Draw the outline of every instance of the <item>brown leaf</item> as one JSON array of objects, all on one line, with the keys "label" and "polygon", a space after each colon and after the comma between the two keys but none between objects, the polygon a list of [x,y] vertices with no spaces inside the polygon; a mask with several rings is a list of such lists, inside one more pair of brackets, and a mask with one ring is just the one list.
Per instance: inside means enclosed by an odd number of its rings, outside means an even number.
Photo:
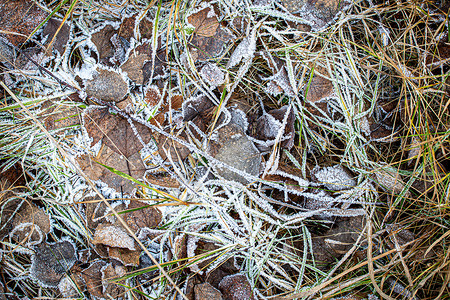
[{"label": "brown leaf", "polygon": [[51,287],[56,287],[61,279],[69,270],[73,265],[77,259],[76,249],[70,242],[66,241],[54,243],[49,244],[44,242],[39,245],[34,247],[35,254],[32,257],[32,263],[30,271],[30,275],[44,286]]},{"label": "brown leaf", "polygon": [[[154,63],[152,58],[143,65],[143,83],[145,84],[151,80],[166,76],[167,61],[166,60],[166,52],[165,48],[158,49],[156,55]],[[135,48],[137,52],[146,54],[150,57],[152,57],[152,48],[150,42],[147,42]],[[158,80],[156,84],[160,83]],[[154,76],[151,78],[152,74]]]},{"label": "brown leaf", "polygon": [[44,110],[41,114],[41,117],[47,130],[51,131],[72,126],[79,125],[81,122],[81,110],[77,106],[67,105],[63,105],[55,103],[51,101],[47,101],[42,104],[41,109]]},{"label": "brown leaf", "polygon": [[136,250],[137,248],[136,244],[134,240],[126,231],[126,230],[121,227],[111,224],[106,223],[102,223],[96,228],[92,242],[94,244],[100,244],[112,247],[123,248],[131,250]]},{"label": "brown leaf", "polygon": [[132,15],[134,16],[128,17],[123,19],[118,30],[118,35],[123,38],[129,41],[134,37],[134,32],[136,20],[136,15]]},{"label": "brown leaf", "polygon": [[192,37],[191,44],[193,48],[198,50],[198,60],[202,61],[219,56],[222,52],[225,44],[231,39],[231,35],[221,27],[213,8],[211,7],[205,7],[205,8],[188,16],[187,18],[188,22],[194,26],[195,30]]},{"label": "brown leaf", "polygon": [[97,157],[95,158],[89,155],[84,155],[76,159],[80,167],[92,181],[99,180],[107,184],[109,187],[126,194],[131,194],[134,188],[134,184],[129,180],[108,170],[108,169],[99,164],[100,163],[113,168],[136,179],[142,179],[145,172],[145,167],[139,153],[136,153],[128,158],[126,158],[120,155],[107,146],[102,146]]},{"label": "brown leaf", "polygon": [[312,24],[314,29],[318,30],[331,23],[335,19],[338,14],[348,3],[347,1],[337,0],[282,0],[281,2],[286,9],[292,13],[296,14],[308,21]]},{"label": "brown leaf", "polygon": [[[118,115],[115,116],[110,114],[108,108],[96,108],[87,111],[83,117],[85,127],[88,134],[93,140],[92,145],[94,145],[101,139],[103,139],[103,143],[114,151],[128,158],[135,154],[143,148],[143,146],[133,130],[127,119],[124,118]],[[139,123],[133,123],[144,143],[148,143],[152,136],[149,128]]]},{"label": "brown leaf", "polygon": [[93,79],[86,81],[85,91],[88,96],[96,98],[104,101],[111,102],[118,102],[126,96],[128,92],[128,84],[121,75],[117,72],[101,68],[97,68],[97,73],[93,77]]},{"label": "brown leaf", "polygon": [[146,181],[147,181],[151,184],[163,187],[170,188],[178,188],[180,187],[180,183],[175,179],[171,177],[169,173],[163,172],[165,173],[150,173],[146,174]]},{"label": "brown leaf", "polygon": [[162,219],[162,214],[158,209],[140,201],[131,201],[126,210],[133,210],[121,215],[124,220],[131,229],[132,229],[136,235],[141,228],[148,228],[152,229],[158,226]]},{"label": "brown leaf", "polygon": [[103,292],[102,279],[102,274],[101,270],[107,265],[103,260],[99,260],[92,263],[87,269],[83,270],[81,274],[87,286],[87,290],[92,296],[100,298],[104,298]]},{"label": "brown leaf", "polygon": [[116,33],[115,32],[114,28],[110,25],[106,25],[98,31],[92,34],[91,39],[91,40],[95,45],[99,54],[99,59],[102,60],[106,59],[113,56],[115,51],[113,43],[111,41],[112,36]]},{"label": "brown leaf", "polygon": [[426,55],[426,65],[432,69],[434,69],[450,62],[450,43],[448,42],[440,42],[435,49],[434,53],[430,53]]},{"label": "brown leaf", "polygon": [[277,171],[281,171],[279,173],[273,174],[267,174],[263,179],[268,181],[281,183],[286,184],[287,187],[298,191],[301,192],[305,190],[305,187],[300,186],[298,182],[292,178],[285,175],[279,175],[283,173],[284,173],[292,175],[298,177],[300,177],[301,171],[297,169],[293,168],[282,162],[280,162]]},{"label": "brown leaf", "polygon": [[[62,22],[54,18],[50,18],[44,28],[42,34],[43,37],[48,37],[45,44],[47,48],[52,40],[54,40],[49,50],[49,55],[54,48],[61,55],[63,54],[70,35],[70,26],[66,23],[62,25]],[[61,28],[56,36],[55,35],[58,30],[60,26]]]},{"label": "brown leaf", "polygon": [[[165,160],[170,156],[173,161],[175,162],[184,160],[190,153],[190,150],[186,147],[178,142],[164,135],[160,135],[158,138],[158,152],[162,159]],[[179,135],[173,135],[181,140],[186,141],[186,138],[181,134]]]},{"label": "brown leaf", "polygon": [[326,69],[316,66],[315,69],[314,75],[309,86],[309,88],[306,94],[306,100],[314,103],[332,95],[334,91],[333,85],[331,81],[319,74],[324,74],[328,75]]},{"label": "brown leaf", "polygon": [[115,266],[111,263],[104,267],[101,271],[102,275],[101,279],[103,288],[103,294],[106,298],[115,299],[119,299],[123,297],[126,291],[124,287],[118,284],[125,284],[124,280],[116,282],[115,278],[116,279],[125,275],[126,275],[126,270],[123,266],[117,265]]},{"label": "brown leaf", "polygon": [[42,238],[45,238],[46,234],[50,233],[51,229],[50,217],[43,211],[34,205],[28,202],[24,202],[21,207],[19,211],[15,214],[13,222],[12,227],[14,231],[13,237],[18,243],[24,242],[35,243],[41,241],[39,231],[43,234]]},{"label": "brown leaf", "polygon": [[238,273],[233,275],[227,276],[223,278],[219,285],[219,289],[223,292],[224,299],[231,300],[252,300],[256,298],[253,295],[252,288],[245,275],[240,273]]},{"label": "brown leaf", "polygon": [[83,200],[85,203],[85,209],[86,221],[89,228],[94,229],[102,222],[107,210],[107,206],[106,205],[103,201],[99,200],[96,202],[90,202],[97,200],[93,197],[87,197]]},{"label": "brown leaf", "polygon": [[140,85],[144,84],[144,66],[147,62],[152,60],[151,55],[149,51],[149,45],[148,43],[137,47],[133,50],[131,52],[128,59],[121,67],[122,70],[127,73],[127,76],[133,81]]},{"label": "brown leaf", "polygon": [[109,259],[110,257],[119,261],[125,266],[138,266],[139,264],[139,260],[141,252],[140,250],[131,250],[123,248],[113,247],[107,247]]},{"label": "brown leaf", "polygon": [[204,284],[199,284],[195,285],[194,290],[195,296],[195,300],[208,300],[212,299],[221,300],[223,299],[222,294],[221,292],[208,283],[202,283]]},{"label": "brown leaf", "polygon": [[11,33],[2,33],[1,36],[5,36],[13,45],[18,46],[27,40],[27,38],[38,26],[47,17],[47,13],[40,9],[38,5],[33,1],[21,0],[7,0],[2,2],[0,8],[0,18],[1,30]]},{"label": "brown leaf", "polygon": [[[256,127],[257,131],[255,137],[260,140],[266,141],[275,140],[281,127],[284,118],[285,118],[288,108],[287,104],[279,109],[275,109],[271,110],[267,113],[258,118]],[[287,121],[282,138],[284,139],[281,143],[281,147],[289,149],[293,147],[294,141],[294,124],[295,120],[294,115],[292,107],[289,114],[287,117]],[[268,150],[266,149],[259,149],[262,150]]]}]

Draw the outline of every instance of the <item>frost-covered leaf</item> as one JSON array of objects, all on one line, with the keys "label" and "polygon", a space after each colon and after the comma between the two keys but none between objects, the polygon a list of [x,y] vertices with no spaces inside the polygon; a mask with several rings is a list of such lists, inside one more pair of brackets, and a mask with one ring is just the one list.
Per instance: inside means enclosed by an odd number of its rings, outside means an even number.
[{"label": "frost-covered leaf", "polygon": [[224,46],[232,37],[228,30],[222,28],[212,7],[208,6],[187,16],[187,22],[195,28],[190,44],[193,49],[197,50],[198,56],[198,60],[204,61],[218,56],[222,53]]},{"label": "frost-covered leaf", "polygon": [[227,276],[222,279],[219,284],[219,288],[223,294],[224,299],[237,300],[251,300],[255,299],[253,293],[253,289],[248,281],[246,276],[240,272],[236,274]]},{"label": "frost-covered leaf", "polygon": [[334,92],[334,88],[332,82],[328,79],[319,74],[328,75],[328,71],[322,67],[316,66],[314,70],[314,74],[312,79],[309,85],[307,92],[305,90],[306,96],[306,100],[314,103],[319,101],[327,97],[332,96]]},{"label": "frost-covered leaf", "polygon": [[121,215],[124,220],[127,224],[134,232],[136,234],[143,228],[148,228],[153,229],[158,226],[162,219],[162,215],[158,208],[150,206],[147,204],[140,201],[131,201],[126,210],[127,212]]},{"label": "frost-covered leaf", "polygon": [[128,84],[120,73],[99,67],[98,66],[96,72],[92,80],[87,80],[85,86],[85,91],[88,96],[96,98],[104,101],[111,102],[118,102],[124,98],[128,93],[129,89]]},{"label": "frost-covered leaf", "polygon": [[57,287],[60,281],[73,265],[77,259],[76,249],[72,243],[68,241],[61,241],[63,242],[51,243],[42,243],[34,248],[35,253],[32,257],[32,263],[30,271],[31,277],[40,282],[43,286],[52,287]]},{"label": "frost-covered leaf", "polygon": [[0,18],[1,30],[4,31],[1,35],[6,37],[9,41],[16,46],[18,46],[27,40],[28,36],[35,30],[42,21],[44,21],[48,14],[40,8],[37,4],[32,1],[24,0],[9,0],[7,1],[2,1],[0,8]]},{"label": "frost-covered leaf", "polygon": [[242,61],[240,60],[247,60],[252,58],[254,54],[256,47],[256,34],[253,30],[249,37],[248,36],[243,39],[233,52],[227,64],[227,68],[231,68],[237,65]]},{"label": "frost-covered leaf", "polygon": [[104,298],[103,291],[102,278],[102,274],[101,270],[106,266],[106,262],[102,260],[97,260],[90,265],[87,269],[83,270],[81,274],[85,282],[87,287],[87,291],[89,292],[91,296],[100,298]]},{"label": "frost-covered leaf", "polygon": [[283,6],[290,12],[294,14],[299,16],[308,22],[311,26],[314,31],[319,30],[331,23],[339,14],[342,11],[348,7],[350,3],[349,1],[331,0],[314,0],[310,1],[304,0],[281,0]]},{"label": "frost-covered leaf", "polygon": [[111,258],[115,259],[119,261],[125,266],[138,266],[139,264],[139,258],[141,254],[142,251],[138,250],[130,250],[125,248],[113,247],[108,247],[107,252],[108,250],[108,257]]},{"label": "frost-covered leaf", "polygon": [[131,250],[137,250],[136,244],[133,238],[127,233],[125,229],[116,225],[106,223],[102,223],[96,228],[92,242],[94,244],[100,244],[112,247],[123,248]]},{"label": "frost-covered leaf", "polygon": [[96,46],[99,56],[100,61],[104,61],[109,58],[113,56],[115,52],[113,43],[111,41],[112,36],[115,34],[115,30],[112,25],[108,24],[92,34],[91,39],[92,43]]},{"label": "frost-covered leaf", "polygon": [[137,47],[131,51],[129,56],[126,62],[120,67],[122,71],[124,71],[130,79],[140,85],[144,84],[144,65],[148,62],[152,60],[149,52],[148,45],[144,44]]},{"label": "frost-covered leaf", "polygon": [[126,275],[126,270],[123,266],[117,265],[111,263],[101,269],[102,276],[101,280],[103,288],[103,295],[108,298],[113,299],[122,299],[125,295],[126,289],[121,285],[125,284],[125,281],[120,281],[116,282],[116,278],[122,277]]},{"label": "frost-covered leaf", "polygon": [[[383,167],[385,168],[373,170],[376,176],[376,182],[384,189],[389,192],[397,194],[401,193],[405,188],[405,184],[402,179],[400,174],[395,169],[388,167]],[[407,191],[407,194],[409,194],[409,191]]]},{"label": "frost-covered leaf", "polygon": [[0,63],[1,63],[8,67],[12,67],[17,56],[15,49],[2,38],[0,36]]},{"label": "frost-covered leaf", "polygon": [[[229,124],[224,126],[219,129],[217,133],[217,140],[211,141],[211,145],[209,151],[211,155],[221,162],[252,175],[258,176],[260,172],[261,162],[261,154],[240,126],[231,122]],[[249,179],[231,170],[224,165],[218,164],[215,167],[219,175],[227,180],[236,181],[245,184],[249,183]]]},{"label": "frost-covered leaf", "polygon": [[[49,50],[49,54],[51,53],[52,49],[56,50],[61,56],[63,54],[67,43],[69,39],[70,31],[70,27],[66,21],[63,25],[61,21],[54,18],[50,18],[47,22],[43,30],[42,35],[46,40],[45,46],[48,47],[50,46]],[[58,29],[60,31],[57,33]],[[50,45],[51,41],[53,43]]]},{"label": "frost-covered leaf", "polygon": [[[283,127],[283,122],[286,116],[288,110],[288,106],[286,105],[278,109],[273,109],[259,117],[256,124],[256,133],[254,137],[265,142],[270,141],[274,141],[277,136],[279,132]],[[292,148],[294,141],[294,124],[295,120],[293,111],[291,109],[286,121],[286,125],[284,127],[284,132],[282,138],[281,146],[288,149]],[[265,149],[263,145],[258,145],[261,149],[259,150],[266,151],[270,149]]]},{"label": "frost-covered leaf", "polygon": [[[151,59],[144,64],[143,69],[143,84],[150,83],[154,80],[164,78],[167,76],[168,63],[166,59],[166,50],[163,46],[162,48],[157,49],[156,53],[155,60]],[[150,41],[136,48],[141,52],[139,53],[152,53],[153,51]],[[156,81],[156,84],[163,86],[162,81]]]},{"label": "frost-covered leaf", "polygon": [[224,74],[216,64],[210,63],[208,63],[204,65],[200,71],[200,75],[202,76],[203,81],[210,85],[213,88],[218,86],[224,83],[225,81],[225,76]]},{"label": "frost-covered leaf", "polygon": [[[158,148],[158,152],[162,159],[165,160],[170,156],[171,160],[175,162],[184,160],[191,152],[188,148],[175,140],[164,135],[160,135],[157,140]],[[186,141],[185,134],[181,133],[180,135],[172,134],[176,137],[181,140]]]},{"label": "frost-covered leaf", "polygon": [[207,300],[212,299],[221,300],[223,299],[222,294],[220,291],[215,288],[210,284],[206,282],[207,283],[199,284],[195,285],[194,290],[195,296],[195,300]]},{"label": "frost-covered leaf", "polygon": [[400,247],[405,245],[406,244],[411,242],[414,241],[415,237],[414,233],[407,229],[403,227],[403,228],[398,224],[386,224],[386,228],[389,233],[389,236],[391,240],[395,243],[399,243],[398,244]]},{"label": "frost-covered leaf", "polygon": [[50,218],[45,212],[37,207],[33,204],[25,201],[22,205],[19,211],[15,214],[12,226],[13,229],[11,233],[12,237],[19,243],[26,243],[35,244],[40,242],[44,239],[46,234],[50,233],[51,229],[51,225]]},{"label": "frost-covered leaf", "polygon": [[339,191],[348,189],[354,187],[356,184],[356,182],[346,169],[345,171],[344,166],[338,165],[333,166],[321,168],[317,166],[313,169],[312,174],[318,182],[324,185],[326,189],[333,191]]},{"label": "frost-covered leaf", "polygon": [[[144,147],[127,119],[121,116],[110,114],[108,108],[94,108],[86,111],[83,116],[84,126],[88,134],[93,140],[92,145],[95,145],[98,141],[102,139],[103,143],[117,153],[128,158],[137,153]],[[149,128],[137,122],[133,122],[133,124],[142,141],[146,144],[151,140],[152,134]]]},{"label": "frost-covered leaf", "polygon": [[81,291],[85,289],[85,284],[82,278],[81,277],[80,273],[76,272],[77,273],[73,272],[70,276],[68,275],[64,276],[60,281],[58,285],[58,289],[63,297],[66,298],[77,298],[81,296],[79,291]]}]

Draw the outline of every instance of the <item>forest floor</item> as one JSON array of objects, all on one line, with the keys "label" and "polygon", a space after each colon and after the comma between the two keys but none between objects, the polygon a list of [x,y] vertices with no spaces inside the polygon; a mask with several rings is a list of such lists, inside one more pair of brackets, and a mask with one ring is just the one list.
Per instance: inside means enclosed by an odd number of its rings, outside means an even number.
[{"label": "forest floor", "polygon": [[450,26],[448,1],[288,0],[151,1],[147,0],[1,0],[0,13],[0,299],[237,299],[450,299],[450,177],[450,113]]}]

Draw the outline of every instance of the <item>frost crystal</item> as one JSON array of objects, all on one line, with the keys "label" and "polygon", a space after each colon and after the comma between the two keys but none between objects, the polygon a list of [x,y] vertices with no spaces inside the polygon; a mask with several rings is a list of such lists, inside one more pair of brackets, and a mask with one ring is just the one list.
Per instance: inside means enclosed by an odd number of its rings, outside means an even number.
[{"label": "frost crystal", "polygon": [[316,177],[317,181],[323,184],[328,189],[334,191],[339,191],[343,190],[348,189],[355,186],[356,182],[347,172],[341,165],[336,165],[329,167],[321,168],[317,166],[313,169],[312,174]]},{"label": "frost crystal", "polygon": [[238,45],[232,54],[229,61],[227,65],[227,68],[231,68],[237,65],[242,60],[247,60],[252,58],[254,54],[254,52],[256,48],[256,33],[254,30],[249,37],[244,38],[242,42]]},{"label": "frost crystal", "polygon": [[202,79],[212,87],[216,87],[224,83],[225,82],[225,78],[224,74],[219,68],[216,64],[210,63],[208,63],[201,69],[200,74],[202,78]]}]

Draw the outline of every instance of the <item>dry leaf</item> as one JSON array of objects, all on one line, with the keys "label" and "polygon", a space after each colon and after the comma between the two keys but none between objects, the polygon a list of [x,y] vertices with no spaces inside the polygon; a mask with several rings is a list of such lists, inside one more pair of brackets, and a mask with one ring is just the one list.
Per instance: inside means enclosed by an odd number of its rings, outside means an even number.
[{"label": "dry leaf", "polygon": [[[159,48],[156,53],[155,59],[153,62],[152,55],[153,50],[149,41],[135,48],[139,53],[143,53],[147,54],[150,58],[144,65],[142,71],[143,69],[143,84],[151,82],[155,79],[158,79],[166,76],[167,63],[166,58],[166,48]],[[157,80],[156,84],[161,84],[163,83]]]},{"label": "dry leaf", "polygon": [[316,66],[315,68],[313,77],[309,85],[309,88],[306,94],[306,100],[314,103],[319,101],[327,97],[332,96],[334,92],[334,88],[332,82],[328,79],[321,75],[320,74],[328,75],[328,71],[322,67]]},{"label": "dry leaf", "polygon": [[305,20],[310,22],[314,30],[319,30],[331,23],[344,8],[350,4],[346,1],[336,0],[281,0],[284,7],[290,12],[294,14],[298,15]]},{"label": "dry leaf", "polygon": [[54,243],[49,244],[44,242],[34,248],[35,253],[32,257],[32,263],[30,271],[30,275],[44,286],[51,287],[57,287],[62,278],[69,270],[77,260],[76,250],[72,243],[65,241]]},{"label": "dry leaf", "polygon": [[110,25],[106,25],[98,31],[92,34],[91,39],[91,40],[94,44],[96,47],[99,54],[99,59],[100,61],[104,61],[109,58],[113,56],[115,52],[113,43],[111,41],[112,36],[116,33],[115,32],[114,28]]},{"label": "dry leaf", "polygon": [[104,217],[107,211],[107,205],[103,202],[99,198],[97,202],[89,202],[97,200],[93,197],[87,197],[82,201],[86,202],[85,205],[85,209],[86,221],[89,228],[94,229],[103,221],[103,217]]},{"label": "dry leaf", "polygon": [[[135,154],[144,147],[136,135],[128,120],[118,115],[110,115],[108,108],[96,108],[87,111],[83,117],[84,125],[88,134],[93,140],[92,145],[95,145],[99,140],[103,139],[103,143],[114,151],[128,158]],[[148,143],[152,136],[149,128],[139,123],[133,122],[134,126],[142,139],[144,143]]]},{"label": "dry leaf", "polygon": [[[47,13],[40,9],[38,5],[33,1],[21,0],[7,0],[1,2],[0,9],[0,18],[1,30],[12,33],[1,33],[0,35],[5,36],[13,45],[18,46],[27,40],[27,38],[38,26],[47,17]],[[19,35],[13,33],[15,33],[21,34]]]},{"label": "dry leaf", "polygon": [[[382,188],[391,193],[400,194],[405,188],[405,184],[397,171],[391,168],[385,167],[386,168],[374,170],[374,172],[376,176],[376,180],[377,182]],[[406,196],[410,195],[410,191],[406,191]]]},{"label": "dry leaf", "polygon": [[101,280],[103,288],[103,294],[105,298],[116,299],[123,299],[126,291],[124,287],[118,284],[125,284],[126,282],[124,280],[116,282],[115,278],[116,279],[126,275],[126,270],[123,266],[117,265],[115,266],[111,263],[104,267],[101,271],[102,275]]},{"label": "dry leaf", "polygon": [[158,226],[162,219],[162,215],[160,211],[155,207],[148,206],[147,204],[140,201],[131,201],[126,210],[132,210],[132,211],[122,214],[121,215],[124,220],[127,224],[134,232],[136,234],[143,228],[148,228],[153,229]]},{"label": "dry leaf", "polygon": [[214,88],[224,83],[225,81],[225,75],[216,64],[210,63],[208,63],[204,65],[200,71],[200,74],[204,82]]},{"label": "dry leaf", "polygon": [[236,274],[227,276],[223,278],[219,285],[219,289],[223,292],[224,299],[231,300],[251,300],[255,299],[254,294],[253,296],[252,288],[245,275],[241,273]]},{"label": "dry leaf", "polygon": [[108,253],[108,257],[111,258],[115,259],[119,261],[125,266],[138,266],[139,264],[139,260],[141,252],[140,250],[130,250],[125,248],[113,247],[108,247],[107,249]]},{"label": "dry leaf", "polygon": [[215,288],[210,284],[206,282],[207,283],[199,284],[195,285],[194,290],[195,296],[195,300],[211,300],[209,299],[221,300],[223,299],[222,294],[220,291]]},{"label": "dry leaf", "polygon": [[46,234],[50,233],[51,229],[51,225],[50,218],[45,212],[34,205],[28,202],[24,202],[21,207],[19,211],[15,214],[12,226],[13,230],[11,234],[14,239],[19,243],[25,242],[26,243],[39,243],[44,239]]},{"label": "dry leaf", "polygon": [[170,188],[178,188],[180,187],[180,183],[168,173],[166,172],[162,172],[164,173],[150,173],[146,174],[146,178],[145,176],[146,181],[153,185],[156,185],[161,187]]},{"label": "dry leaf", "polygon": [[108,102],[118,102],[124,98],[128,93],[128,83],[124,79],[118,72],[112,71],[98,67],[95,74],[91,80],[87,80],[85,86],[85,91],[88,96]]},{"label": "dry leaf", "polygon": [[[52,44],[49,50],[49,55],[52,51],[53,48],[61,55],[63,54],[70,35],[70,26],[65,22],[62,26],[62,22],[54,18],[50,18],[47,22],[42,32],[42,36],[46,38],[45,46],[48,47],[50,42],[54,39]],[[61,29],[56,36],[55,35],[61,25]]]},{"label": "dry leaf", "polygon": [[94,244],[100,244],[112,247],[123,248],[130,250],[136,250],[137,246],[134,240],[126,231],[126,230],[121,227],[114,225],[106,223],[102,223],[96,228],[92,242]]},{"label": "dry leaf", "polygon": [[320,168],[322,167],[317,166],[312,170],[311,174],[316,181],[317,182],[323,184],[325,188],[331,191],[340,191],[352,188],[352,187],[356,186],[356,182],[346,169],[340,165],[336,165],[334,166],[326,167]]},{"label": "dry leaf", "polygon": [[[209,151],[211,155],[221,162],[252,175],[254,176],[258,176],[260,172],[261,162],[261,154],[239,125],[232,123],[218,129],[218,137],[216,141],[212,141]],[[249,179],[242,176],[222,165],[218,163],[215,168],[220,176],[227,180],[236,181],[248,185]]]},{"label": "dry leaf", "polygon": [[211,7],[206,7],[192,14],[187,17],[187,22],[196,27],[190,43],[194,49],[198,50],[198,60],[202,61],[217,57],[222,53],[224,46],[231,38],[231,34],[221,27],[213,8]]},{"label": "dry leaf", "polygon": [[102,146],[97,157],[95,158],[89,155],[84,155],[76,159],[80,167],[92,181],[99,180],[107,184],[109,187],[114,189],[118,192],[122,192],[125,194],[131,194],[134,188],[134,183],[128,179],[116,174],[99,164],[99,163],[111,167],[136,179],[142,179],[145,172],[145,167],[139,153],[137,153],[127,158],[120,155],[107,146]]},{"label": "dry leaf", "polygon": [[101,271],[106,265],[105,261],[99,260],[94,262],[86,269],[82,271],[81,275],[86,283],[87,289],[91,296],[100,298],[104,298],[103,292],[102,277],[102,273]]},{"label": "dry leaf", "polygon": [[151,55],[149,51],[149,43],[139,46],[132,50],[126,62],[120,67],[122,71],[126,72],[128,77],[137,84],[142,85],[144,82],[144,65],[152,60]]},{"label": "dry leaf", "polygon": [[135,15],[123,19],[121,23],[117,33],[120,37],[126,39],[129,43],[131,40],[131,38],[134,38],[134,32],[136,21],[136,15],[137,17],[136,13]]},{"label": "dry leaf", "polygon": [[[182,161],[190,154],[190,150],[186,147],[178,142],[164,135],[160,135],[157,142],[158,146],[158,152],[163,160],[167,160],[170,155],[171,160],[175,162]],[[179,135],[172,135],[181,140],[186,141],[183,132]]]}]

